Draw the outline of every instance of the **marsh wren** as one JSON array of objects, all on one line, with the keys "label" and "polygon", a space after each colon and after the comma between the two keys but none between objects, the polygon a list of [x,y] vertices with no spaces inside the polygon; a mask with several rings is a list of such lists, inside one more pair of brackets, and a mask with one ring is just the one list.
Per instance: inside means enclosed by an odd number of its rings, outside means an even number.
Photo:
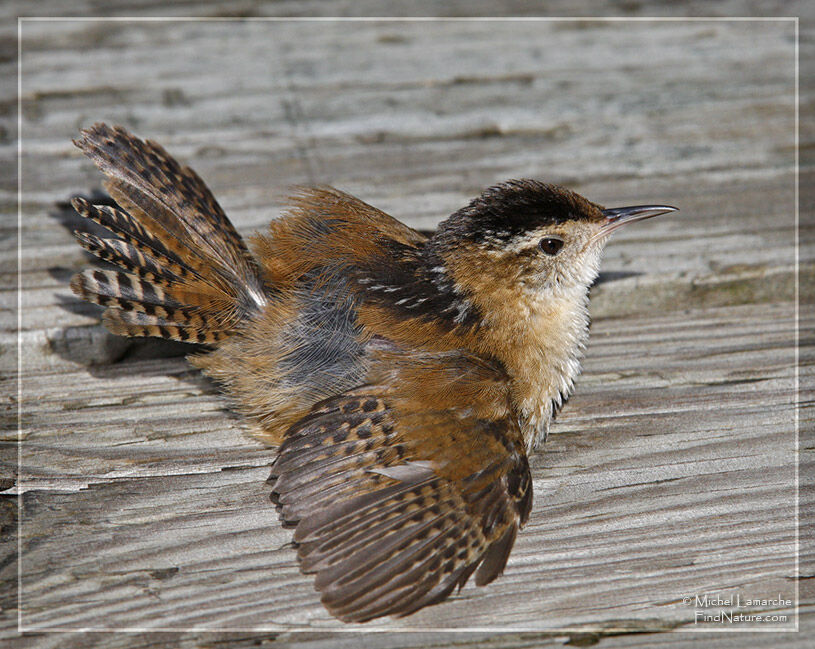
[{"label": "marsh wren", "polygon": [[273,499],[284,523],[292,526],[302,571],[313,574],[325,608],[340,620],[361,622],[387,615],[402,616],[441,601],[475,574],[475,584],[486,585],[503,572],[518,531],[529,517],[533,493],[527,455],[545,439],[550,419],[572,390],[588,335],[588,290],[597,275],[601,253],[610,234],[623,225],[677,209],[669,206],[651,205],[606,209],[567,189],[531,180],[512,180],[490,188],[441,223],[429,238],[355,197],[329,187],[301,188],[285,214],[245,244],[198,174],[176,162],[159,144],[138,139],[123,129],[95,123],[75,143],[107,176],[106,188],[120,208],[73,200],[77,212],[111,231],[108,238],[76,233],[82,247],[123,270],[85,269],[70,284],[78,296],[106,307],[102,320],[113,333],[128,336],[153,336],[211,346],[189,360],[222,385],[264,440],[279,447],[271,476]]}]

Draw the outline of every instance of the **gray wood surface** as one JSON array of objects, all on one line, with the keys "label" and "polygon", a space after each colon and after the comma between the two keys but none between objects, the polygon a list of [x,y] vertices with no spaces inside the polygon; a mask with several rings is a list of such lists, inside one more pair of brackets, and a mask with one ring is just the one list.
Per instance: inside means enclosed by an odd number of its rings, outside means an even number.
[{"label": "gray wood surface", "polygon": [[[98,309],[75,300],[67,285],[70,275],[90,262],[69,235],[78,220],[58,202],[99,187],[100,176],[69,142],[79,128],[98,120],[120,123],[160,142],[204,176],[241,233],[261,229],[279,212],[289,184],[330,182],[415,226],[429,228],[490,183],[518,176],[562,183],[605,205],[657,202],[679,205],[681,211],[620,232],[609,246],[592,300],[593,334],[576,392],[559,417],[544,451],[531,459],[536,501],[502,578],[482,590],[470,584],[448,602],[405,619],[373,622],[364,628],[412,633],[365,636],[366,647],[448,646],[463,642],[492,647],[603,642],[603,646],[648,646],[654,636],[631,636],[639,632],[702,631],[719,639],[739,625],[694,624],[695,605],[682,602],[710,592],[749,599],[806,597],[808,581],[796,581],[794,73],[794,23],[786,22],[59,22],[23,23],[22,92],[22,379],[20,475],[7,494],[21,494],[22,625],[36,634],[15,639],[33,646],[251,645],[261,641],[307,646],[360,646],[350,630],[323,611],[309,578],[299,574],[288,532],[280,528],[264,482],[275,452],[253,441],[212,384],[187,365],[180,345],[119,339],[101,329]],[[5,385],[13,384],[16,334],[11,321],[0,330]],[[786,614],[787,623],[741,625],[743,629],[794,628],[794,606],[758,606],[738,612]],[[0,252],[4,276],[13,277],[17,247],[8,240]],[[48,635],[56,630],[137,630],[145,633]],[[1,601],[5,621],[16,624],[16,596]],[[684,645],[701,636],[665,632],[666,644]],[[802,258],[800,282],[812,282],[812,259]],[[757,643],[771,635],[793,646],[800,635],[754,634]],[[17,578],[12,552],[2,575]],[[812,576],[812,557],[807,547],[800,560]],[[5,203],[13,205],[14,188],[3,187]],[[11,420],[5,440],[18,438]]]}]

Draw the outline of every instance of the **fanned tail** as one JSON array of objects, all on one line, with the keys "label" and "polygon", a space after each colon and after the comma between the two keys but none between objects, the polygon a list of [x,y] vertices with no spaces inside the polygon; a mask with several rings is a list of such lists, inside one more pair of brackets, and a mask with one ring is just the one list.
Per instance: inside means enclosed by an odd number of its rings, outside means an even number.
[{"label": "fanned tail", "polygon": [[79,197],[71,202],[79,214],[106,228],[114,237],[100,237],[81,232],[75,233],[81,246],[98,257],[122,268],[125,272],[88,269],[76,275],[71,282],[72,290],[82,298],[107,307],[102,320],[113,333],[130,336],[154,336],[187,342],[216,343],[232,334],[244,320],[264,307],[267,293],[256,262],[208,188],[194,171],[180,165],[157,144],[136,138],[120,127],[96,124],[82,132],[82,137],[74,143],[109,177],[104,186],[122,209],[93,205]]}]

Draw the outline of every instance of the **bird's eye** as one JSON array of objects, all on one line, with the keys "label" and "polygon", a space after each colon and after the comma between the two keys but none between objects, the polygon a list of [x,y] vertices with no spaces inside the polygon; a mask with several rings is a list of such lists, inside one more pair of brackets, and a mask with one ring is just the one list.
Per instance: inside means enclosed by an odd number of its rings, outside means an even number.
[{"label": "bird's eye", "polygon": [[564,244],[562,239],[551,237],[540,239],[539,245],[540,249],[546,254],[551,256],[555,255],[560,251]]}]

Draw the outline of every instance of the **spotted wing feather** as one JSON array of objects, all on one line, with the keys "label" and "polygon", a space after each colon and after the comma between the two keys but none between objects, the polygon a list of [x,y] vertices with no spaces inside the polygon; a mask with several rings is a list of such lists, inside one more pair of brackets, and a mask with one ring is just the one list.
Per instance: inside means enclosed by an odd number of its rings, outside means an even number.
[{"label": "spotted wing feather", "polygon": [[402,616],[442,600],[476,573],[476,584],[487,584],[502,573],[517,533],[528,517],[532,495],[530,473],[516,424],[508,417],[489,421],[473,416],[470,409],[410,412],[433,406],[410,401],[400,390],[411,389],[409,384],[397,381],[396,385],[366,386],[330,400],[290,430],[272,470],[274,498],[285,523],[296,527],[294,535],[303,572],[316,574],[315,583],[329,612],[342,620],[361,622],[387,615]]}]

